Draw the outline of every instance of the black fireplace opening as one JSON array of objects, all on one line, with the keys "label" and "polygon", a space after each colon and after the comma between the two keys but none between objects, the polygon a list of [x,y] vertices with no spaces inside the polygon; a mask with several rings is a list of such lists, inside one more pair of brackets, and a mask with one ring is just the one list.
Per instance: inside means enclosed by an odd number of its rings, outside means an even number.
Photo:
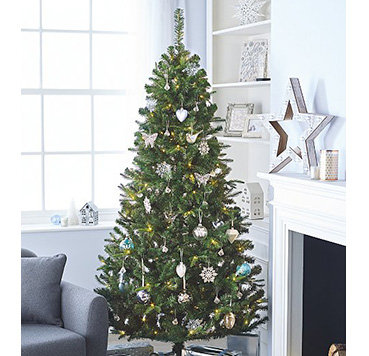
[{"label": "black fireplace opening", "polygon": [[327,356],[329,348],[332,343],[346,343],[346,247],[305,235],[304,236],[303,281],[303,329],[302,356]]}]

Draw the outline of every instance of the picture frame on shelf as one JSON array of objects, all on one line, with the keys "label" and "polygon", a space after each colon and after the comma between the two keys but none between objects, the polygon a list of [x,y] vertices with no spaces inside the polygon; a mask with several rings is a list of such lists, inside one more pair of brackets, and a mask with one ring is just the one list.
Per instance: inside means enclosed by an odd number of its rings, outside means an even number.
[{"label": "picture frame on shelf", "polygon": [[242,82],[258,81],[263,80],[271,80],[268,77],[268,39],[259,39],[257,40],[252,40],[244,42],[241,53],[240,68],[239,81]]},{"label": "picture frame on shelf", "polygon": [[264,125],[262,120],[259,117],[259,115],[248,115],[245,122],[244,127],[242,134],[242,137],[249,138],[263,138],[264,129]]},{"label": "picture frame on shelf", "polygon": [[241,137],[244,129],[246,119],[247,119],[248,115],[252,114],[254,109],[254,103],[238,104],[232,103],[227,105],[227,109],[225,127],[225,136],[237,136]]}]

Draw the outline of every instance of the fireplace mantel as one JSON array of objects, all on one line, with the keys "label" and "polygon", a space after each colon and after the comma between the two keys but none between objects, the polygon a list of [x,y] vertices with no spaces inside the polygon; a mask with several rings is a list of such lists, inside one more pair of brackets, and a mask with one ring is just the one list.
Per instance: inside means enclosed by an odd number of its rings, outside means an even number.
[{"label": "fireplace mantel", "polygon": [[269,309],[271,313],[271,341],[270,352],[272,356],[290,356],[301,355],[300,336],[301,332],[297,330],[296,325],[302,325],[302,294],[298,290],[302,288],[300,278],[296,278],[296,266],[293,261],[292,255],[294,246],[294,234],[304,234],[341,245],[346,246],[346,188],[345,181],[325,181],[313,180],[302,174],[271,174],[259,173],[258,177],[269,181],[272,191],[272,199],[270,203],[270,216],[271,220],[270,233],[270,255],[271,269],[269,285]]}]

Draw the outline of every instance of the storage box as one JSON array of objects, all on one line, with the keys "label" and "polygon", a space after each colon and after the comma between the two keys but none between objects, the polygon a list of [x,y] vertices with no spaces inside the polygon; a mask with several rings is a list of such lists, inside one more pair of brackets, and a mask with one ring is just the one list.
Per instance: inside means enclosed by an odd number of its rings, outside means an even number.
[{"label": "storage box", "polygon": [[187,356],[242,356],[242,351],[223,349],[214,347],[206,345],[190,345],[183,350],[185,350],[184,355]]},{"label": "storage box", "polygon": [[132,342],[130,343],[129,343],[113,345],[108,346],[107,352],[107,356],[115,355],[116,356],[148,356],[152,351],[153,353],[154,349],[152,345],[148,343],[144,342]]},{"label": "storage box", "polygon": [[233,350],[239,350],[242,352],[242,356],[259,356],[260,348],[260,339],[258,334],[244,333],[246,334],[235,335],[231,335],[227,336],[227,348]]}]

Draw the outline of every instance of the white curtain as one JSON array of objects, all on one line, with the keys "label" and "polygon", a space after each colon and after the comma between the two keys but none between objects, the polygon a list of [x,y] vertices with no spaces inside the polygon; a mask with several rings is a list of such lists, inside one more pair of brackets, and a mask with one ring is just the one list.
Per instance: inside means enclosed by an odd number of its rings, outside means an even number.
[{"label": "white curtain", "polygon": [[[165,52],[168,46],[174,44],[174,12],[177,7],[185,8],[185,0],[137,0],[137,6],[138,20],[137,24],[138,42],[138,47],[137,59],[139,64],[138,77],[138,87],[144,89],[144,84],[148,83],[148,78],[151,76],[155,63],[159,61],[162,53]],[[145,93],[142,91],[139,95],[141,107],[144,103]]]}]

